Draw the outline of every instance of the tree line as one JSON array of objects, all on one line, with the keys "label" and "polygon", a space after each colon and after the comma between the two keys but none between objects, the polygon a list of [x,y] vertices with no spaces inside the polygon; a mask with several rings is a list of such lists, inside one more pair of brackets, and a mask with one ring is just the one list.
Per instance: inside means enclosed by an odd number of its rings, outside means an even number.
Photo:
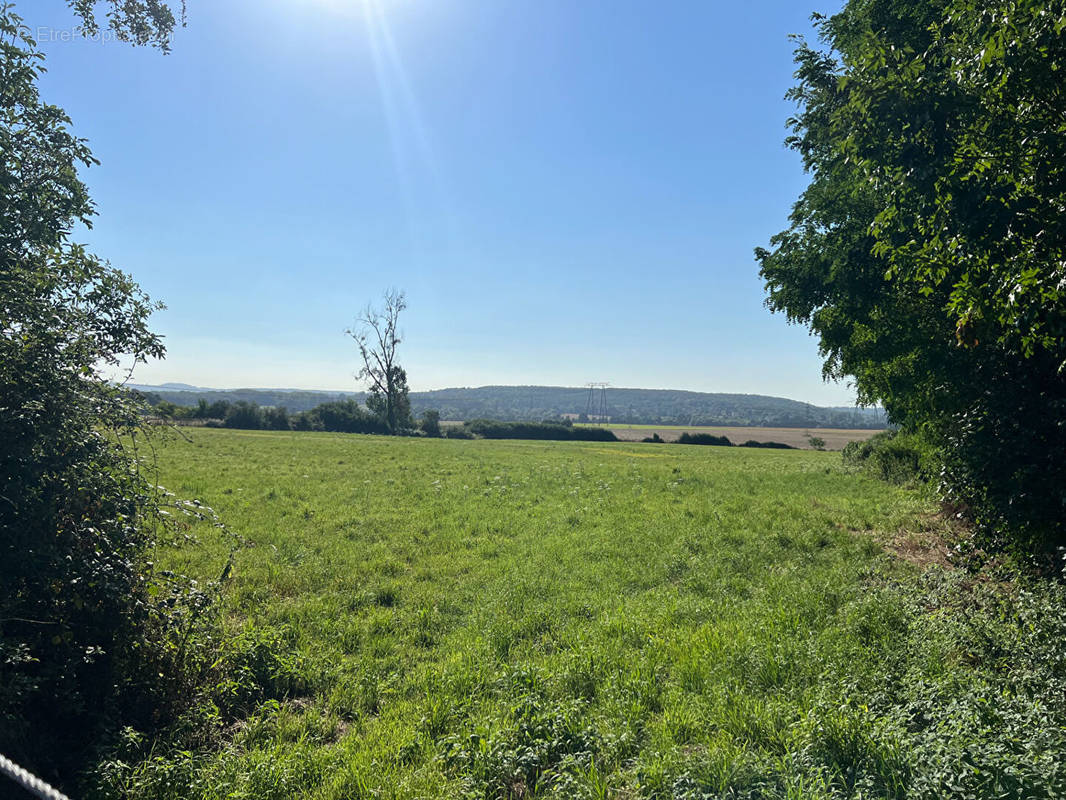
[{"label": "tree line", "polygon": [[568,421],[549,420],[538,422],[508,422],[482,419],[466,421],[461,425],[442,428],[438,411],[426,409],[417,422],[409,414],[395,416],[393,429],[383,407],[364,406],[351,399],[323,403],[308,411],[289,413],[285,407],[261,407],[252,402],[219,400],[211,403],[201,399],[195,407],[179,406],[166,401],[158,401],[145,411],[156,420],[201,421],[205,426],[248,430],[305,431],[440,437],[459,439],[538,439],[568,441],[617,441],[616,435],[607,429],[575,426]]},{"label": "tree line", "polygon": [[210,427],[222,427],[251,430],[344,432],[348,433],[417,435],[440,436],[439,414],[434,410],[425,410],[417,422],[408,411],[395,414],[390,424],[388,416],[379,409],[361,404],[352,399],[324,402],[307,411],[290,413],[285,406],[260,406],[253,402],[242,400],[235,401],[221,400],[210,402],[201,398],[195,406],[182,406],[163,400],[148,404],[145,413],[156,419],[180,421],[199,421]]},{"label": "tree line", "polygon": [[[616,388],[609,391],[609,416],[611,424],[642,424],[665,425],[883,429],[888,424],[880,408],[856,408],[822,407],[778,397],[681,391]],[[443,420],[493,419],[504,421],[537,422],[577,414],[576,421],[581,422],[588,390],[577,388],[534,386],[486,386],[474,388],[410,391],[407,396],[413,414],[417,419],[426,409],[438,410]],[[370,395],[366,392],[351,393],[249,389],[189,391],[169,390],[163,387],[145,387],[140,390],[154,406],[164,400],[177,406],[197,405],[202,399],[211,404],[224,399],[232,403],[243,400],[262,406],[286,407],[291,413],[310,410],[320,403],[351,399],[364,404]]]}]

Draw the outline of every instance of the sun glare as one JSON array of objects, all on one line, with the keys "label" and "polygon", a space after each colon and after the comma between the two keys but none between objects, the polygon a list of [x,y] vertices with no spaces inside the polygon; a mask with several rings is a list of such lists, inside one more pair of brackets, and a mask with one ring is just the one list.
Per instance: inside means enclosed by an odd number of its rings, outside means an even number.
[{"label": "sun glare", "polygon": [[364,14],[367,7],[380,5],[382,0],[308,0],[308,4],[314,8],[319,9],[328,13],[354,17]]}]

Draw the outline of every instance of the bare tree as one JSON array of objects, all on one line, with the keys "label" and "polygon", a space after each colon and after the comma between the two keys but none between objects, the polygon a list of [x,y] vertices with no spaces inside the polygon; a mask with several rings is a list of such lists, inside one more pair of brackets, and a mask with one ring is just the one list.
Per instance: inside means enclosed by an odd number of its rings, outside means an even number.
[{"label": "bare tree", "polygon": [[369,304],[357,318],[355,326],[345,331],[356,343],[364,365],[357,375],[357,379],[369,381],[370,395],[367,406],[381,416],[389,432],[395,433],[400,427],[410,422],[410,408],[406,372],[397,362],[397,349],[402,340],[402,334],[398,328],[398,316],[407,307],[404,292],[391,289],[384,293],[384,307],[380,310]]}]

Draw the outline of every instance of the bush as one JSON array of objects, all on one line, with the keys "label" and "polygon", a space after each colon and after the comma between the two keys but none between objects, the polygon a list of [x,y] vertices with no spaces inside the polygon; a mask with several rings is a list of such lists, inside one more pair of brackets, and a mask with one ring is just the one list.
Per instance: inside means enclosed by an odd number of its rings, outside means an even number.
[{"label": "bush", "polygon": [[677,441],[678,444],[685,444],[711,446],[733,446],[732,442],[725,436],[717,436],[705,433],[699,433],[691,434],[687,432],[683,432]]},{"label": "bush", "polygon": [[230,406],[224,421],[225,427],[242,429],[257,430],[263,428],[263,413],[259,406],[247,401],[240,401]]},{"label": "bush", "polygon": [[427,410],[423,412],[419,428],[426,436],[437,437],[441,437],[440,415],[437,410]]},{"label": "bush", "polygon": [[270,430],[290,430],[292,426],[289,414],[286,407],[282,406],[281,407],[267,408],[263,409],[263,428]]},{"label": "bush", "polygon": [[938,431],[937,441],[941,467],[938,477],[945,499],[953,505],[967,508],[988,546],[1018,549],[1047,556],[1066,546],[1066,422],[1066,385],[1061,372],[1041,384],[1036,376],[1019,375],[1016,381],[990,378],[989,383],[1011,384],[989,391],[965,411],[957,414]]},{"label": "bush", "polygon": [[917,435],[894,430],[890,430],[878,434],[865,442],[849,442],[842,451],[842,459],[846,465],[864,468],[883,480],[897,484],[929,480],[932,476],[936,461],[936,451],[923,439]]},{"label": "bush", "polygon": [[[93,162],[86,145],[69,131],[69,120],[60,109],[42,103],[36,83],[41,58],[8,5],[0,5],[0,135],[3,146],[0,176],[0,370],[0,710],[0,751],[52,782],[70,786],[89,760],[90,752],[119,723],[138,715],[153,725],[167,717],[166,699],[186,695],[188,644],[201,641],[199,623],[210,617],[213,595],[154,571],[149,555],[162,530],[164,504],[198,511],[167,501],[146,475],[139,451],[146,408],[137,397],[114,386],[105,376],[122,362],[134,364],[164,355],[163,343],[147,326],[156,307],[129,277],[68,240],[70,232],[91,221],[93,206],[77,169]],[[163,696],[157,691],[161,683],[182,688]]]},{"label": "bush", "polygon": [[603,442],[618,441],[614,433],[608,429],[567,426],[560,423],[508,422],[481,419],[465,422],[464,427],[471,433],[486,439],[517,439],[579,441],[599,441]]},{"label": "bush", "polygon": [[796,449],[794,446],[784,443],[772,441],[765,442],[761,442],[753,440],[749,440],[738,446],[753,448],[780,449]]},{"label": "bush", "polygon": [[310,411],[305,411],[294,415],[291,419],[291,424],[292,430],[305,432],[310,431],[322,430],[321,425],[321,420]]},{"label": "bush", "polygon": [[216,401],[209,404],[206,399],[200,397],[196,407],[189,412],[189,416],[198,419],[212,419],[223,420],[228,416],[231,405],[229,401],[223,400]]},{"label": "bush", "polygon": [[384,434],[389,432],[381,418],[365,409],[353,400],[348,400],[324,403],[308,412],[313,419],[312,425],[314,430],[350,433]]},{"label": "bush", "polygon": [[641,442],[648,443],[664,443],[664,441],[656,431],[651,437],[645,437]]}]

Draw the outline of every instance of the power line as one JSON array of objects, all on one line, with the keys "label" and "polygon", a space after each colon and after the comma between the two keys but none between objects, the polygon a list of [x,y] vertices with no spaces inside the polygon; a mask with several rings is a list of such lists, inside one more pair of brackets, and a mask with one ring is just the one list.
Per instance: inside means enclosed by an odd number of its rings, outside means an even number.
[{"label": "power line", "polygon": [[588,391],[587,395],[585,415],[587,420],[592,421],[594,415],[600,421],[607,425],[609,419],[608,415],[607,396],[606,391],[609,386],[607,382],[591,382],[585,385]]}]

